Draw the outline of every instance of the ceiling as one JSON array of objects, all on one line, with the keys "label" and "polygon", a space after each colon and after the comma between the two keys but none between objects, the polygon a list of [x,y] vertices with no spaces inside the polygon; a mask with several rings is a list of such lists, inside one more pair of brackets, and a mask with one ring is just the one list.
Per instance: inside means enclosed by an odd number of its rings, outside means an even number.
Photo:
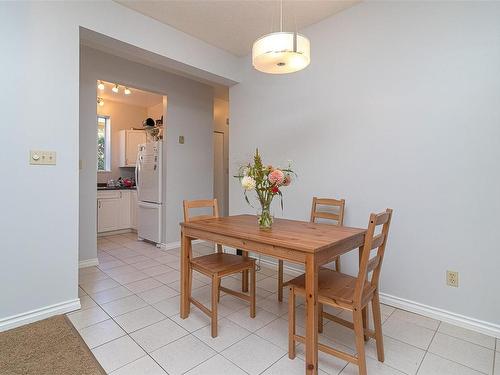
[{"label": "ceiling", "polygon": [[112,90],[115,84],[110,82],[102,81],[105,87],[105,90],[99,90],[96,85],[97,92],[97,96],[103,98],[104,101],[109,100],[117,102],[125,103],[125,104],[143,107],[150,107],[163,102],[163,96],[158,94],[153,93],[144,91],[130,87],[131,93],[130,95],[125,95],[124,92],[125,87],[119,84],[119,92],[115,94]]},{"label": "ceiling", "polygon": [[[215,46],[225,50],[237,56],[244,56],[251,52],[253,42],[262,35],[275,31],[279,31],[279,2],[268,0],[183,0],[154,1],[144,0],[115,0],[116,2]],[[358,3],[361,0],[283,0],[284,31],[294,31],[316,23]]]}]

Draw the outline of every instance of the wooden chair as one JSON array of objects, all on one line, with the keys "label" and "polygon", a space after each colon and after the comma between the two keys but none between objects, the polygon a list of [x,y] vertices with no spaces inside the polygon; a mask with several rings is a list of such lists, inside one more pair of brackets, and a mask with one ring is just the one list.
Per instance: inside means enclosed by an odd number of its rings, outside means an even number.
[{"label": "wooden chair", "polygon": [[[217,244],[217,253],[207,255],[193,258],[191,252],[189,255],[188,295],[189,301],[192,303],[211,318],[211,333],[212,337],[217,337],[217,306],[221,290],[251,303],[250,304],[250,316],[254,319],[256,312],[256,303],[255,292],[256,288],[255,279],[255,260],[248,257],[223,253],[221,244]],[[207,200],[183,201],[184,217],[185,222],[215,218],[219,217],[217,199]],[[200,302],[191,296],[192,278],[192,271],[194,270],[201,273],[211,278],[212,282],[211,297],[211,309],[209,309]],[[243,271],[247,271],[250,275],[250,293],[246,294],[231,290],[220,285],[221,278]],[[206,215],[190,216],[189,211],[194,208],[212,208],[212,215]]]},{"label": "wooden chair", "polygon": [[[310,222],[315,223],[320,218],[335,221],[333,225],[342,226],[343,224],[344,216],[345,200],[343,199],[339,200],[335,199],[313,197],[310,219]],[[278,299],[281,303],[283,299],[283,260],[278,260]],[[327,206],[337,211],[335,212],[318,210],[318,206]],[[335,269],[340,273],[340,257],[335,257]]]},{"label": "wooden chair", "polygon": [[[364,245],[361,249],[358,277],[355,277],[325,268],[320,268],[318,274],[318,303],[324,304],[353,312],[353,323],[322,311],[321,316],[355,330],[357,357],[322,344],[318,343],[318,350],[322,351],[358,365],[360,375],[367,375],[364,345],[365,340],[369,337],[375,338],[376,342],[378,360],[384,362],[383,340],[379,296],[379,279],[393,210],[387,209],[384,213],[370,215],[369,225],[365,237]],[[305,296],[305,276],[302,275],[286,283],[289,287],[289,356],[292,360],[295,356],[295,341],[304,342],[305,338],[296,334],[295,329],[295,295]],[[371,302],[372,306],[375,331],[368,329],[367,305]],[[382,225],[381,234],[375,234],[375,229]],[[376,248],[376,255],[371,258],[371,251]]]}]

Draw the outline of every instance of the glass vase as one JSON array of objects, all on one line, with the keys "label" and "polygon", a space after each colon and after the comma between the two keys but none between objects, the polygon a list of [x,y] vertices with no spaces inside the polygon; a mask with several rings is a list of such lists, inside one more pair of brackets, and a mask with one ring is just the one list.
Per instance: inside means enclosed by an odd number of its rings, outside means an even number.
[{"label": "glass vase", "polygon": [[259,228],[263,230],[270,230],[272,226],[273,221],[273,217],[271,213],[270,208],[269,206],[263,206],[259,212],[258,215],[258,220]]}]

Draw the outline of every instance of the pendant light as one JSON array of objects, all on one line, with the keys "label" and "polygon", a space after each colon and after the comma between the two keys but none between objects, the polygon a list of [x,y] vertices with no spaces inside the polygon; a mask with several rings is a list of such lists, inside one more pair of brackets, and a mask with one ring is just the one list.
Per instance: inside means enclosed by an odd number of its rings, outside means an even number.
[{"label": "pendant light", "polygon": [[115,84],[113,88],[112,89],[112,90],[114,93],[118,93],[119,92],[119,88],[118,84]]},{"label": "pendant light", "polygon": [[303,69],[309,65],[310,61],[310,43],[308,38],[296,32],[283,32],[283,0],[280,0],[280,31],[264,35],[254,42],[252,50],[252,61],[254,68],[264,73],[277,74],[281,74],[292,73]]}]

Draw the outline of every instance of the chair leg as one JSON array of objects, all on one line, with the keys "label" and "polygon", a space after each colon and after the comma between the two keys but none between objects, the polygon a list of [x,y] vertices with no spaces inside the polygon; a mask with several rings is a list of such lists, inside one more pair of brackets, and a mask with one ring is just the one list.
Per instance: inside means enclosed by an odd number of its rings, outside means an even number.
[{"label": "chair leg", "polygon": [[374,323],[375,335],[378,359],[380,362],[384,362],[384,350],[383,341],[382,326],[381,317],[380,304],[378,290],[374,292],[372,300],[372,308]]},{"label": "chair leg", "polygon": [[250,316],[251,318],[255,318],[256,314],[256,275],[255,264],[249,272],[250,274],[250,298],[251,296],[250,305]]},{"label": "chair leg", "polygon": [[356,347],[358,355],[358,359],[359,375],[367,375],[366,363],[365,354],[365,348],[363,319],[363,315],[361,309],[355,309],[353,312],[353,319],[355,335]]},{"label": "chair leg", "polygon": [[323,305],[322,303],[318,303],[318,332],[321,333],[323,332]]},{"label": "chair leg", "polygon": [[217,302],[220,302],[220,289],[221,283],[221,279],[220,277],[218,281],[217,296]]},{"label": "chair leg", "polygon": [[341,272],[341,268],[340,257],[339,255],[336,259],[335,257],[335,269],[337,272]]},{"label": "chair leg", "polygon": [[216,244],[217,252],[217,253],[221,253],[223,252],[223,248],[221,244]]},{"label": "chair leg", "polygon": [[278,301],[281,302],[283,301],[283,260],[280,259],[278,262]]},{"label": "chair leg", "polygon": [[[365,329],[369,329],[369,318],[368,309],[368,305],[362,310],[363,324],[363,325]],[[369,339],[370,338],[366,335],[364,335],[364,340],[366,343]]]},{"label": "chair leg", "polygon": [[[190,301],[192,292],[192,288],[193,270],[191,266],[192,265],[188,265],[188,285],[187,289],[188,301]],[[190,305],[190,302],[189,303]]]},{"label": "chair leg", "polygon": [[288,304],[288,310],[289,332],[289,344],[288,355],[290,359],[294,359],[296,355],[295,344],[295,315],[295,293],[293,287],[290,287],[289,291]]},{"label": "chair leg", "polygon": [[218,314],[217,310],[218,300],[217,302],[218,295],[219,278],[217,275],[213,275],[212,278],[211,302],[211,334],[212,338],[213,338],[217,337],[218,333],[217,326],[218,322],[217,321],[217,314]]},{"label": "chair leg", "polygon": [[[242,292],[248,292],[248,277],[249,275],[248,270],[244,270],[243,272],[242,270]],[[248,257],[248,251],[242,251],[242,256],[244,257]]]}]

